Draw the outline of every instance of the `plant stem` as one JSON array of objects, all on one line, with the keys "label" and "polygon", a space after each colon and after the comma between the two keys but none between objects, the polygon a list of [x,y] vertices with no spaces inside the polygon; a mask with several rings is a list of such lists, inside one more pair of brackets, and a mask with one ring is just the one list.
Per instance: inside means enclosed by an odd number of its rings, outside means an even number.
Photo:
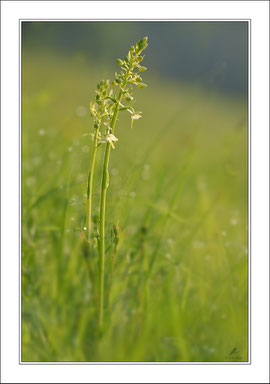
[{"label": "plant stem", "polygon": [[90,241],[91,231],[91,220],[92,200],[93,178],[95,162],[97,149],[98,129],[95,129],[94,140],[93,148],[90,163],[90,167],[88,179],[87,192],[87,222],[86,224],[87,234],[86,236],[88,241]]},{"label": "plant stem", "polygon": [[[99,256],[100,254],[99,263],[99,324],[100,328],[103,323],[103,314],[104,292],[104,272],[105,250],[105,222],[106,200],[106,195],[109,184],[109,170],[108,170],[110,154],[111,144],[107,143],[104,157],[102,178],[101,189],[100,212],[99,245]],[[120,91],[116,104],[113,116],[111,122],[111,130],[113,134],[116,123],[119,110],[119,103],[120,103],[123,91]]]}]

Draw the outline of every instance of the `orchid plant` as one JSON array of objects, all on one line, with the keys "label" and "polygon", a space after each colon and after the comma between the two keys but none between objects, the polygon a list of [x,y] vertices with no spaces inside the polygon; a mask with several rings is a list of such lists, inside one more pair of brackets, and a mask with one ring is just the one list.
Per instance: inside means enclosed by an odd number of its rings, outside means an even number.
[{"label": "orchid plant", "polygon": [[90,103],[90,112],[91,116],[94,120],[93,145],[90,162],[90,167],[87,188],[86,236],[86,240],[90,246],[93,238],[91,221],[92,211],[92,202],[93,180],[96,156],[97,151],[100,146],[105,145],[102,176],[101,183],[100,208],[99,227],[99,292],[98,309],[99,325],[102,326],[103,320],[104,294],[104,272],[105,250],[105,225],[106,203],[106,196],[109,183],[109,164],[111,149],[114,149],[118,139],[115,135],[115,130],[118,116],[120,111],[127,111],[130,115],[132,128],[134,120],[139,120],[142,116],[142,112],[136,112],[134,108],[135,100],[133,96],[133,90],[134,86],[140,89],[147,87],[142,81],[141,75],[147,68],[141,65],[143,58],[142,53],[147,46],[147,37],[145,37],[131,47],[127,55],[124,59],[116,59],[117,63],[121,69],[120,72],[115,72],[115,79],[110,83],[110,80],[103,80],[97,84],[96,95],[94,99]]}]

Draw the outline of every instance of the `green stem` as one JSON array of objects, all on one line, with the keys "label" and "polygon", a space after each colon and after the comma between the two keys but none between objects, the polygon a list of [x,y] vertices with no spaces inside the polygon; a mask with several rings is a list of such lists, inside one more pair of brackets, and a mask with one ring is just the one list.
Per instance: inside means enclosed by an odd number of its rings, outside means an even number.
[{"label": "green stem", "polygon": [[[110,154],[111,144],[107,143],[104,157],[102,178],[101,189],[100,212],[99,243],[99,256],[100,254],[99,263],[99,317],[99,326],[101,327],[103,323],[104,289],[104,272],[105,250],[105,222],[106,200],[106,195],[109,184],[109,170],[108,170]],[[111,123],[111,133],[114,133],[117,118],[119,111],[119,105],[123,92],[124,91],[120,91],[115,108]]]},{"label": "green stem", "polygon": [[93,148],[90,163],[90,167],[88,179],[87,192],[87,216],[86,221],[87,221],[86,225],[87,233],[87,240],[90,241],[91,231],[91,220],[92,200],[93,179],[93,178],[95,162],[97,149],[98,131],[98,129],[95,129],[94,140]]}]

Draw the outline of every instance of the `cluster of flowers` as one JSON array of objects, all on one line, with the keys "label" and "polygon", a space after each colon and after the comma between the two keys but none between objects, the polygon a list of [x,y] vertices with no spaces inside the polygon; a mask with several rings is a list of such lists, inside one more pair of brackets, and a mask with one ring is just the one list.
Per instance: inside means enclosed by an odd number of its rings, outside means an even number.
[{"label": "cluster of flowers", "polygon": [[[141,112],[135,112],[133,105],[135,101],[133,94],[133,87],[134,85],[141,89],[147,86],[143,83],[140,74],[148,68],[140,65],[140,64],[144,57],[141,55],[143,50],[147,47],[147,37],[145,37],[137,42],[135,46],[131,46],[130,50],[124,60],[120,59],[117,59],[117,63],[121,68],[120,73],[115,72],[115,78],[110,85],[110,80],[103,80],[97,84],[96,95],[95,99],[90,102],[90,113],[94,120],[94,129],[96,130],[95,134],[98,140],[97,145],[109,142],[114,149],[114,143],[119,140],[115,136],[113,131],[111,125],[116,108],[120,111],[126,110],[131,116],[131,128],[133,125],[133,121],[142,117]],[[122,103],[128,103],[125,105]]]}]

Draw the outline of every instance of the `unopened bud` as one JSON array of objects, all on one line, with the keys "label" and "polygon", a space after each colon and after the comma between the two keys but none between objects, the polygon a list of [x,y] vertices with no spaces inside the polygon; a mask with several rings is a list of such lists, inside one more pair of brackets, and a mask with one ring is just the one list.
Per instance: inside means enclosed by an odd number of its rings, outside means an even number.
[{"label": "unopened bud", "polygon": [[117,63],[120,67],[123,66],[124,62],[120,59],[116,59]]},{"label": "unopened bud", "polygon": [[143,72],[147,70],[147,68],[143,66],[141,66],[138,68],[139,72]]},{"label": "unopened bud", "polygon": [[143,88],[147,87],[147,85],[143,83],[138,83],[137,86],[139,89],[143,89]]}]

